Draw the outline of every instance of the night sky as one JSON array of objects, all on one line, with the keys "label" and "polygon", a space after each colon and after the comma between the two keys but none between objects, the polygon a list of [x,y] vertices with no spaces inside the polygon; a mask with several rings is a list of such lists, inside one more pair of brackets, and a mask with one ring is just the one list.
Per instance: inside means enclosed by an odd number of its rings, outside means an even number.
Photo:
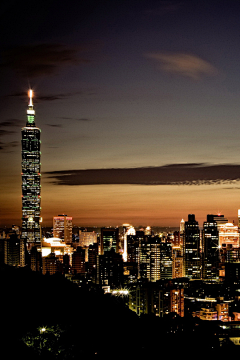
[{"label": "night sky", "polygon": [[0,52],[0,112],[0,159],[1,169],[0,226],[15,224],[21,225],[21,128],[26,124],[27,93],[30,86],[34,91],[34,107],[36,111],[36,125],[41,128],[42,152],[42,206],[43,226],[51,225],[53,216],[63,213],[73,217],[74,225],[120,225],[125,222],[137,225],[177,226],[182,218],[187,219],[187,213],[194,213],[201,226],[207,214],[220,212],[231,221],[237,219],[237,211],[240,206],[239,196],[240,182],[239,140],[240,124],[239,120],[240,108],[240,1],[140,1],[31,1],[10,1],[1,1],[0,8],[1,45]]}]

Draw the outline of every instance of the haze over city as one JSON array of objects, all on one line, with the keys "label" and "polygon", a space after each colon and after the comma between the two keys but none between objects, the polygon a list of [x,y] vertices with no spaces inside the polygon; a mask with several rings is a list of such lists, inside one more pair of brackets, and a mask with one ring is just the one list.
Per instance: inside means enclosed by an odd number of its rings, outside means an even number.
[{"label": "haze over city", "polygon": [[122,1],[116,2],[106,1],[60,2],[53,0],[46,6],[40,1],[2,2],[0,24],[2,36],[0,88],[1,112],[0,126],[1,196],[0,226],[16,224],[21,226],[21,128],[26,125],[27,93],[30,87],[34,92],[34,108],[36,112],[36,124],[41,130],[41,164],[42,180],[41,185],[43,226],[51,226],[53,216],[63,213],[73,217],[73,222],[78,225],[120,225],[127,222],[134,225],[177,226],[182,218],[187,219],[187,213],[194,213],[200,225],[205,220],[207,214],[223,213],[230,221],[237,219],[237,210],[240,206],[239,199],[240,166],[239,161],[239,90],[240,80],[239,69],[240,3],[236,1]]}]

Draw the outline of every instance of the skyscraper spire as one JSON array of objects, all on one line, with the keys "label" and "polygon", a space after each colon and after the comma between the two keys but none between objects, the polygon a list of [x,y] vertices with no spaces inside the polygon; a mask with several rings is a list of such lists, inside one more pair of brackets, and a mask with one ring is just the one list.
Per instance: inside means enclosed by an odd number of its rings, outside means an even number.
[{"label": "skyscraper spire", "polygon": [[29,103],[27,111],[27,122],[26,126],[35,126],[35,110],[33,108],[33,91],[31,88],[28,93],[29,99]]},{"label": "skyscraper spire", "polygon": [[33,91],[31,88],[28,93],[29,97],[29,106],[33,106],[32,99],[33,95]]},{"label": "skyscraper spire", "polygon": [[40,183],[41,177],[40,170],[41,166],[40,159],[41,152],[40,151],[40,129],[35,126],[35,111],[33,108],[33,91],[29,89],[29,103],[27,111],[27,121],[26,126],[22,128],[22,239],[27,245],[29,251],[33,246],[40,245],[41,238],[40,235],[41,191],[41,187]]}]

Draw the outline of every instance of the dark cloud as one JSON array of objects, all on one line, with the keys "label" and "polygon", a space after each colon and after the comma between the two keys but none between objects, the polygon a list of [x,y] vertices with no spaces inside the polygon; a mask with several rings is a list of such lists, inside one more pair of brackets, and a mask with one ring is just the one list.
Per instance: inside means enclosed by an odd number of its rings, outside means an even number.
[{"label": "dark cloud", "polygon": [[[38,93],[34,93],[34,103],[36,103],[39,101],[54,101],[59,100],[80,94],[82,94],[81,90],[77,92],[67,93],[63,93],[46,95],[42,95]],[[26,99],[26,92],[18,92],[16,93],[11,94],[4,96],[7,97],[21,97]]]},{"label": "dark cloud", "polygon": [[85,122],[92,121],[91,119],[87,118],[78,118],[64,117],[58,117],[64,120],[75,120],[73,121],[77,120],[75,121],[81,121]]},{"label": "dark cloud", "polygon": [[225,183],[240,179],[240,165],[214,165],[202,164],[174,164],[157,167],[128,168],[116,169],[100,169],[78,170],[55,171],[46,173],[50,179],[55,179],[54,183],[58,185],[85,185],[108,184],[129,184],[152,185],[195,185]]},{"label": "dark cloud", "polygon": [[[1,141],[0,142],[0,151],[4,150],[10,147],[16,147],[19,143],[18,141],[14,141],[5,143]],[[13,130],[10,130],[0,129],[0,137],[2,138],[6,136],[12,134],[17,132]],[[10,126],[9,123],[7,126],[8,121],[3,121],[5,122],[0,123],[0,127],[1,126],[3,127]]]},{"label": "dark cloud", "polygon": [[224,190],[231,190],[235,189],[239,190],[240,188],[240,187],[234,186],[230,187],[226,188],[225,186]]},{"label": "dark cloud", "polygon": [[9,130],[0,129],[0,136],[3,136],[11,134],[16,133],[16,132],[17,131]]},{"label": "dark cloud", "polygon": [[56,128],[60,128],[63,126],[60,124],[45,124],[48,126]]},{"label": "dark cloud", "polygon": [[9,147],[16,147],[20,145],[20,142],[18,141],[14,141],[10,142],[6,145]]},{"label": "dark cloud", "polygon": [[[34,100],[36,100],[36,102],[41,101],[53,101],[60,100],[71,97],[72,96],[78,95],[83,93],[80,91],[76,91],[78,92],[64,93],[54,94],[50,95],[46,95],[36,94],[36,97],[35,95]],[[26,94],[25,95],[26,97]]]},{"label": "dark cloud", "polygon": [[80,121],[85,121],[83,122],[91,121],[91,119],[87,118],[79,118],[75,120]]},{"label": "dark cloud", "polygon": [[[0,151],[3,150],[8,150],[12,148],[18,147],[20,144],[20,142],[18,141],[13,141],[6,143],[0,142]],[[11,151],[6,151],[9,152]]]},{"label": "dark cloud", "polygon": [[6,97],[26,97],[26,92],[17,92],[12,94],[6,95],[4,96]]},{"label": "dark cloud", "polygon": [[24,123],[22,120],[16,119],[9,119],[7,120],[6,120],[2,122],[0,122],[0,127],[22,127]]},{"label": "dark cloud", "polygon": [[39,100],[46,101],[52,101],[59,100],[64,98],[69,97],[69,94],[57,94],[55,95],[43,95],[37,96],[38,101]]},{"label": "dark cloud", "polygon": [[83,50],[79,47],[67,46],[60,44],[50,44],[45,43],[41,44],[35,44],[19,46],[2,50],[2,57],[3,61],[0,65],[3,68],[10,68],[14,70],[22,76],[35,77],[54,74],[58,71],[60,67],[72,65],[76,65],[89,62],[88,59],[79,56],[79,52]]}]

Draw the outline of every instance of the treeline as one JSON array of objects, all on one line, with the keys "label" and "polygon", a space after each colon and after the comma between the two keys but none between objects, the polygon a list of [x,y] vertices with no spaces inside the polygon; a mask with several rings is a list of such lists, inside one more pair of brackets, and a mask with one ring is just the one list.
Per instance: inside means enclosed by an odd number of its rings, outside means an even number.
[{"label": "treeline", "polygon": [[173,356],[178,355],[184,351],[198,353],[216,354],[231,350],[231,354],[239,348],[228,341],[220,348],[217,333],[217,328],[214,322],[202,321],[196,318],[181,318],[175,314],[169,314],[162,318],[146,315],[139,317],[128,309],[121,300],[109,295],[104,295],[99,288],[81,288],[67,280],[62,275],[44,276],[24,268],[18,268],[2,266],[0,270],[1,308],[1,348],[2,358],[10,359],[20,357],[27,359],[78,359],[82,357],[94,355],[135,357],[140,355],[149,356],[162,356],[166,351]]}]

